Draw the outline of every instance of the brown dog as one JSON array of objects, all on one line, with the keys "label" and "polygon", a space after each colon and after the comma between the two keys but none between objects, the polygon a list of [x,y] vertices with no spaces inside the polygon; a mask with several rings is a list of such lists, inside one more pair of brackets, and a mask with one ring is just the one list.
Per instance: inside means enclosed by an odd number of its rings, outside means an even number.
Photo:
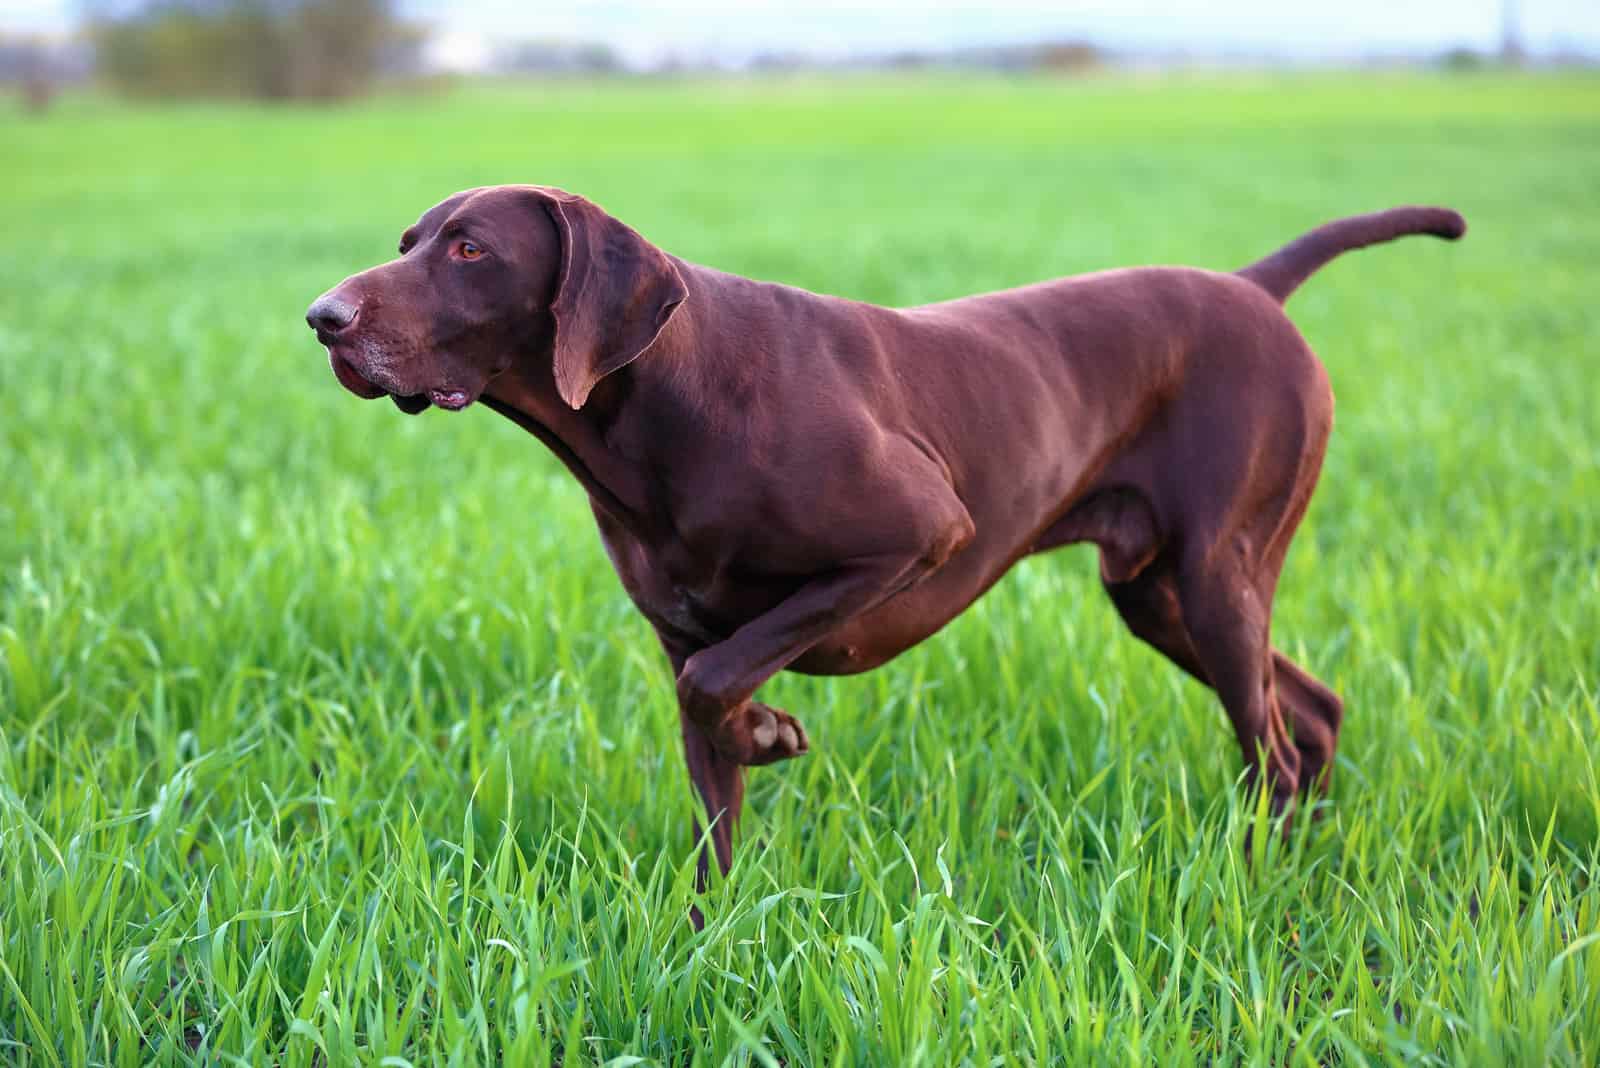
[{"label": "brown dog", "polygon": [[587,489],[603,542],[628,594],[655,629],[675,671],[688,768],[710,814],[716,859],[726,872],[743,792],[741,769],[806,753],[807,736],[795,718],[752,697],[779,670],[843,675],[875,668],[939,630],[1024,556],[1078,541],[1098,544],[1104,587],[1131,631],[1219,694],[1251,772],[1266,776],[1278,804],[1328,781],[1342,715],[1340,698],[1269,644],[1271,601],[1288,544],[1313,492],[1333,416],[1328,377],[1280,305],[1314,271],[1341,252],[1414,233],[1459,238],[1466,224],[1449,209],[1409,207],[1327,223],[1237,274],[1168,267],[1108,271],[905,310],[888,309],[725,274],[671,257],[585,199],[548,187],[471,189],[436,205],[402,236],[399,259],[351,277],[313,303],[307,315],[342,384],[364,398],[390,395],[403,410],[460,409],[479,399],[542,439]]}]

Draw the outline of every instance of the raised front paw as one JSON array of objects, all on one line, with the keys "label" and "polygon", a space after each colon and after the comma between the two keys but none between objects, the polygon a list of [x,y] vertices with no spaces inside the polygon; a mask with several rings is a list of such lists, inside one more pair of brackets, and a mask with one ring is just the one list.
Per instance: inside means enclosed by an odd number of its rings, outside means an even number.
[{"label": "raised front paw", "polygon": [[761,766],[808,753],[809,743],[805,730],[797,720],[786,712],[751,700],[727,718],[722,725],[716,743],[718,749],[727,757],[744,766]]}]

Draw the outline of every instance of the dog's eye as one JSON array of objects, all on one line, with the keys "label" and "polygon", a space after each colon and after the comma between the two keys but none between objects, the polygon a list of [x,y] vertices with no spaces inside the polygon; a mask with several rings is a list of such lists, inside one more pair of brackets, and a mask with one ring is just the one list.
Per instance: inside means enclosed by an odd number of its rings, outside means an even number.
[{"label": "dog's eye", "polygon": [[470,241],[460,241],[456,247],[456,252],[459,257],[466,260],[474,260],[481,257],[483,253],[480,247]]}]

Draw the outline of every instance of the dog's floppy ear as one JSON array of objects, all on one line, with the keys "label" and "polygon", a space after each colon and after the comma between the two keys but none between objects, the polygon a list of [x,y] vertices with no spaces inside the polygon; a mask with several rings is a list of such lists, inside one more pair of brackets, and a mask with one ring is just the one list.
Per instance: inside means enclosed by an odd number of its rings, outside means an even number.
[{"label": "dog's floppy ear", "polygon": [[559,235],[562,252],[555,297],[551,308],[556,324],[553,352],[554,379],[561,398],[573,409],[581,408],[596,383],[636,359],[650,346],[688,292],[680,274],[668,257],[636,232],[582,197],[552,189],[539,191]]}]

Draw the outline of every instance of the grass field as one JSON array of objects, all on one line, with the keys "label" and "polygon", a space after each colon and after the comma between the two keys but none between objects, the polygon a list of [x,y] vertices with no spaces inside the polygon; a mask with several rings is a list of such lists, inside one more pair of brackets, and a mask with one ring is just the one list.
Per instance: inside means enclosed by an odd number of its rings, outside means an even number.
[{"label": "grass field", "polygon": [[[97,98],[69,100],[46,120],[0,117],[0,1033],[4,1064],[1143,1064],[1596,1064],[1600,1042],[1600,79],[1323,77],[477,88],[324,111],[195,106],[131,110]],[[1241,846],[1260,810],[1235,784],[1242,764],[1219,706],[1122,630],[1083,547],[1028,561],[955,626],[883,670],[852,680],[777,679],[765,693],[810,728],[812,756],[754,774],[736,871],[708,893],[706,930],[691,932],[692,809],[665,662],[607,566],[580,490],[533,439],[485,410],[409,418],[341,391],[300,317],[311,296],[391,253],[401,229],[451,190],[505,180],[557,184],[588,194],[670,251],[721,268],[885,303],[921,302],[1107,266],[1166,261],[1233,269],[1330,216],[1418,201],[1458,207],[1473,227],[1459,246],[1417,239],[1341,259],[1294,297],[1289,310],[1332,371],[1340,414],[1320,490],[1284,573],[1276,640],[1347,697],[1347,724],[1327,818]]]}]

